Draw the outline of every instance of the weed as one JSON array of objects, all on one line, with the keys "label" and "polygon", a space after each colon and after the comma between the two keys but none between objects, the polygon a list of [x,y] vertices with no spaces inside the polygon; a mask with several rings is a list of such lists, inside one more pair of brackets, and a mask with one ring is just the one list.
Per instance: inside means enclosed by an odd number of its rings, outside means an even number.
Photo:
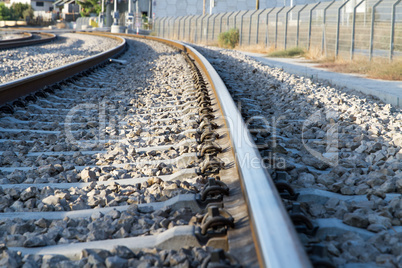
[{"label": "weed", "polygon": [[230,31],[220,33],[218,37],[218,44],[220,47],[227,48],[231,48],[233,49],[239,42],[239,30],[234,28],[232,29],[228,30]]},{"label": "weed", "polygon": [[304,49],[298,47],[294,47],[296,48],[293,48],[285,50],[281,50],[272,52],[267,55],[269,57],[286,57],[286,58],[298,56],[303,56],[305,52]]}]

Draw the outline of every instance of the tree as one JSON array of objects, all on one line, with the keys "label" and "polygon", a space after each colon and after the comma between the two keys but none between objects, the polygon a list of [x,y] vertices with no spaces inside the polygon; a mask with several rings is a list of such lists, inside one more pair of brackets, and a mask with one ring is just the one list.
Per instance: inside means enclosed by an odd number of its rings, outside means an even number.
[{"label": "tree", "polygon": [[29,8],[24,10],[22,14],[25,21],[27,18],[27,17],[32,20],[34,16],[34,11],[32,7],[30,6]]},{"label": "tree", "polygon": [[12,17],[17,20],[20,19],[25,19],[24,15],[24,11],[27,10],[32,9],[32,8],[29,4],[17,3],[13,3],[11,7],[12,13]]},{"label": "tree", "polygon": [[0,2],[0,20],[10,20],[11,18],[11,14],[10,9],[6,6],[5,5],[3,2]]},{"label": "tree", "polygon": [[101,10],[101,4],[99,4],[98,0],[86,0],[84,1],[78,1],[82,8],[81,9],[80,13],[82,17],[86,17],[90,16],[90,13],[96,13],[98,16]]}]

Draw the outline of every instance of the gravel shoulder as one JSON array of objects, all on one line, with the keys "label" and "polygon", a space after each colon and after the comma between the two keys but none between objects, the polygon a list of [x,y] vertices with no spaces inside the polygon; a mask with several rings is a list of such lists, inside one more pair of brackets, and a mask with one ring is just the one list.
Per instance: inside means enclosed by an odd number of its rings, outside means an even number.
[{"label": "gravel shoulder", "polygon": [[366,78],[364,76],[355,74],[348,74],[332,72],[326,69],[315,67],[318,65],[307,60],[287,58],[268,58],[263,54],[242,52],[245,54],[252,57],[257,60],[274,68],[283,68],[286,72],[306,77],[311,77],[314,81],[321,80],[326,80],[332,85],[339,87],[345,87],[359,91],[363,93],[375,96],[384,102],[390,104],[400,107],[402,106],[402,81],[390,81]]}]

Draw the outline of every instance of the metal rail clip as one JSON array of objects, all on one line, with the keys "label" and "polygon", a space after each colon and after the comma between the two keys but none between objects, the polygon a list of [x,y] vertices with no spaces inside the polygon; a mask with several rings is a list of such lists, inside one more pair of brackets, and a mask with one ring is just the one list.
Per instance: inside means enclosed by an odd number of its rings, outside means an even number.
[{"label": "metal rail clip", "polygon": [[203,201],[208,201],[209,204],[211,200],[216,201],[221,201],[223,197],[223,195],[229,195],[229,188],[226,184],[219,180],[214,179],[216,178],[209,177],[207,182],[202,190],[200,200]]},{"label": "metal rail clip", "polygon": [[208,207],[208,213],[204,217],[201,223],[201,235],[208,236],[218,235],[222,234],[226,234],[227,228],[229,227],[234,228],[234,218],[224,209],[215,206]]},{"label": "metal rail clip", "polygon": [[222,249],[216,249],[206,258],[202,261],[201,268],[230,268],[228,267],[235,268],[240,268],[242,267],[238,262],[230,253],[226,252]]},{"label": "metal rail clip", "polygon": [[318,229],[318,226],[314,226],[312,222],[304,215],[300,207],[300,203],[293,203],[291,208],[290,217],[295,227],[297,232],[302,233],[309,235],[314,236]]},{"label": "metal rail clip", "polygon": [[206,155],[206,157],[204,161],[200,164],[200,169],[198,172],[199,175],[204,174],[219,173],[220,169],[224,168],[225,164],[223,161],[218,158],[214,156]]},{"label": "metal rail clip", "polygon": [[198,158],[205,156],[203,155],[208,155],[215,156],[219,153],[223,151],[222,150],[221,146],[216,143],[217,142],[207,140],[205,142],[198,146],[198,152],[199,150]]}]

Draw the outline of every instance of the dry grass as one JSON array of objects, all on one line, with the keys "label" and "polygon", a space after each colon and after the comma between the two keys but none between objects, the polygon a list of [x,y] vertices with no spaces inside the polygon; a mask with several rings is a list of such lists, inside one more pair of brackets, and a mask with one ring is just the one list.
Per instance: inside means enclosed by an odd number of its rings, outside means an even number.
[{"label": "dry grass", "polygon": [[[359,56],[355,56],[353,61],[344,59],[341,57],[335,58],[334,56],[330,57],[326,57],[321,54],[321,48],[317,47],[313,47],[304,53],[303,57],[319,64],[318,67],[329,69],[330,71],[342,73],[350,73],[363,75],[369,78],[387,80],[402,81],[402,58],[395,58],[391,63],[388,59],[382,58],[375,58],[370,62],[367,57]],[[272,47],[266,48],[262,45],[254,45],[250,46],[236,47],[237,50],[259,53],[270,54],[279,57],[290,57],[284,50],[276,50]],[[295,56],[299,58],[299,55]],[[271,53],[275,52],[275,54]]]},{"label": "dry grass", "polygon": [[320,60],[318,67],[326,68],[334,72],[347,73],[361,74],[373,79],[394,80],[402,80],[402,58],[395,59],[391,62],[387,59],[374,59],[371,63],[368,59],[362,58],[358,58],[352,61],[340,59],[335,60],[331,59],[324,60]]},{"label": "dry grass", "polygon": [[[353,61],[343,59],[339,56],[336,60],[335,57],[326,57],[321,54],[321,48],[314,47],[304,53],[303,57],[312,61],[313,62],[318,63],[318,67],[326,68],[334,72],[359,74],[364,75],[369,78],[387,80],[402,81],[402,58],[396,58],[390,63],[388,59],[380,58],[374,58],[371,62],[365,57],[356,56]],[[266,47],[260,43],[259,45],[241,46],[236,46],[235,50],[250,52],[254,53],[269,54],[280,50],[275,50],[274,46]],[[204,45],[217,46],[219,45],[215,42],[212,41],[207,44],[203,41]],[[296,55],[298,59],[301,55]],[[285,55],[283,56],[287,57],[289,56]]]},{"label": "dry grass", "polygon": [[276,50],[275,49],[274,46],[266,47],[266,46],[262,44],[258,44],[256,45],[250,45],[244,46],[246,45],[241,46],[237,46],[235,49],[240,51],[244,51],[248,52],[255,53],[267,54],[272,52]]}]

